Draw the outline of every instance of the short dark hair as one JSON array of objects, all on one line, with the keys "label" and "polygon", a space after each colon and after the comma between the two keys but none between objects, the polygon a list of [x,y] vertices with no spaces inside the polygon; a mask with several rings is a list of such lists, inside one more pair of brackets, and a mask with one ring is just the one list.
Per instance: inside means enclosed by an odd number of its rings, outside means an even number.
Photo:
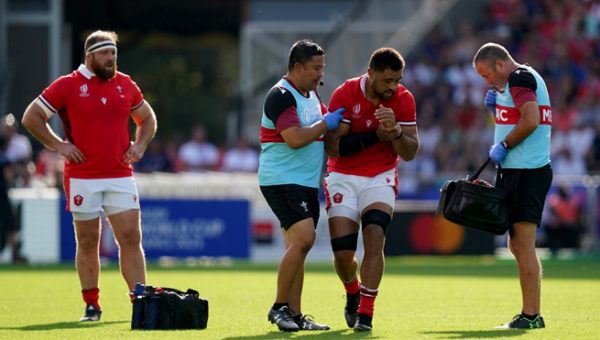
[{"label": "short dark hair", "polygon": [[289,52],[288,71],[291,71],[296,63],[305,64],[311,61],[314,56],[320,56],[325,54],[325,53],[322,47],[308,39],[304,39],[298,41],[293,44]]},{"label": "short dark hair", "polygon": [[501,45],[496,43],[488,42],[480,47],[476,53],[473,59],[473,66],[475,67],[477,63],[486,62],[492,65],[498,60],[508,61],[512,59],[512,58],[506,48]]},{"label": "short dark hair", "polygon": [[118,35],[117,33],[113,31],[108,31],[98,30],[88,35],[88,36],[85,41],[84,48],[84,55],[88,48],[98,42],[108,40],[113,42],[116,44],[118,41]]},{"label": "short dark hair", "polygon": [[400,53],[396,50],[392,48],[388,47],[383,47],[375,50],[371,56],[369,63],[369,68],[378,71],[384,71],[389,68],[394,71],[401,71],[405,68],[405,63],[404,59]]}]

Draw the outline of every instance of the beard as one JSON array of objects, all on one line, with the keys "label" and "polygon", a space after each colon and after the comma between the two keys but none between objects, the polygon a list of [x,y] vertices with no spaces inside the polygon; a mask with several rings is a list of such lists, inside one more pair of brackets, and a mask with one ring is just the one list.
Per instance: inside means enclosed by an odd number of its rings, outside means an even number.
[{"label": "beard", "polygon": [[105,81],[112,79],[115,75],[117,71],[117,64],[116,60],[113,62],[108,62],[104,64],[99,63],[94,59],[92,59],[91,67],[95,75],[96,75],[100,78]]},{"label": "beard", "polygon": [[380,92],[376,90],[374,92],[379,99],[385,101],[389,100],[394,94],[394,92],[392,91],[385,90],[381,92]]}]

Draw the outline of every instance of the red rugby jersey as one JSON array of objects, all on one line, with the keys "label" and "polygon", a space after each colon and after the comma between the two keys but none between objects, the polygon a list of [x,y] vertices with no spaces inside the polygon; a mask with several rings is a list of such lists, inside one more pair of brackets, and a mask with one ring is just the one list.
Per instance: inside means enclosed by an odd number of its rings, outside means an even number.
[{"label": "red rugby jersey", "polygon": [[132,166],[122,163],[122,156],[130,145],[129,122],[130,112],[140,107],[143,103],[143,96],[139,88],[128,75],[118,72],[112,79],[105,81],[96,76],[83,65],[70,74],[60,77],[44,90],[38,98],[37,102],[44,110],[49,117],[58,111],[67,139],[81,150],[85,157],[85,161],[79,164],[66,162],[65,167],[65,178],[79,178],[84,179],[125,177],[132,176]]},{"label": "red rugby jersey", "polygon": [[[388,101],[381,101],[376,105],[367,99],[365,95],[365,86],[368,75],[365,74],[359,77],[350,79],[336,89],[332,95],[329,107],[330,112],[342,107],[346,108],[344,118],[351,121],[350,134],[367,132],[376,130],[379,124],[374,115],[375,110],[381,105],[391,108],[395,112],[396,121],[402,125],[416,125],[416,107],[414,97],[403,85],[399,85],[395,94]],[[379,142],[351,156],[329,157],[328,162],[328,172],[335,172],[354,175],[371,177],[396,167],[400,158],[393,149],[392,142]]]}]

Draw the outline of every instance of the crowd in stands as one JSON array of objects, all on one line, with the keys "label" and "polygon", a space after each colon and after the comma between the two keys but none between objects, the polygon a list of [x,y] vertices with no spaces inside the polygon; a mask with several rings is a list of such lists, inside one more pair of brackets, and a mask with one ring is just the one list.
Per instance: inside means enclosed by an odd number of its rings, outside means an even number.
[{"label": "crowd in stands", "polygon": [[401,165],[402,170],[432,179],[474,170],[487,158],[487,149],[492,142],[493,134],[492,117],[482,105],[486,87],[474,70],[470,62],[478,47],[489,41],[499,42],[508,48],[517,62],[530,64],[540,72],[548,85],[552,104],[553,129],[551,158],[555,175],[580,175],[600,171],[600,45],[600,1],[528,0],[492,0],[479,22],[461,22],[455,35],[448,35],[439,28],[433,30],[417,53],[411,55],[403,82],[411,89],[417,101],[419,131],[423,145],[415,162]]}]

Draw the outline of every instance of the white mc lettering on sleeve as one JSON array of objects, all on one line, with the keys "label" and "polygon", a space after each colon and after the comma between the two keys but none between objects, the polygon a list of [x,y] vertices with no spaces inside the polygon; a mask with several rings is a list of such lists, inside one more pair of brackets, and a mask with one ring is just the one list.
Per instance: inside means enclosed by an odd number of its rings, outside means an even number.
[{"label": "white mc lettering on sleeve", "polygon": [[542,109],[542,117],[541,117],[543,122],[552,122],[552,110],[550,109]]},{"label": "white mc lettering on sleeve", "polygon": [[497,108],[496,113],[496,120],[505,121],[509,120],[508,119],[508,118],[504,116],[508,111],[504,109],[498,110]]}]

